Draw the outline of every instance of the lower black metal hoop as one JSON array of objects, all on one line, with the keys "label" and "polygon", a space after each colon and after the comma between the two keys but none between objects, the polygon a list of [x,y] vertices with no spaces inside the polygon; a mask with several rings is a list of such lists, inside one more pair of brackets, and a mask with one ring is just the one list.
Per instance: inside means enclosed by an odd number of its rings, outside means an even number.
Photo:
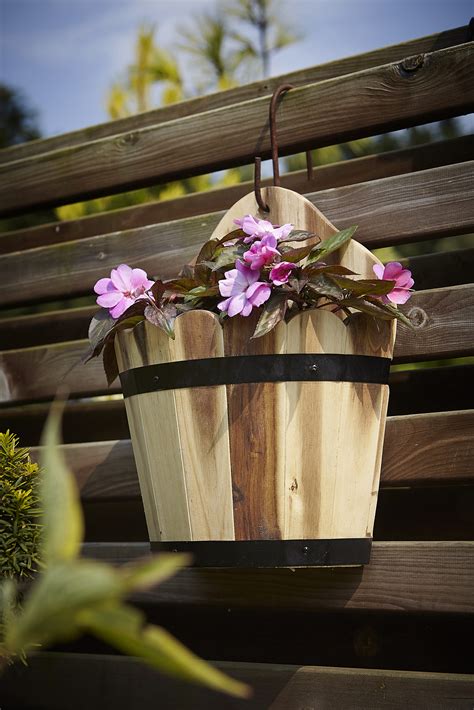
[{"label": "lower black metal hoop", "polygon": [[219,568],[255,568],[306,567],[360,566],[369,563],[372,542],[372,538],[348,538],[344,539],[326,539],[215,541],[183,541],[151,542],[152,552],[183,552],[190,553],[193,559],[192,564],[196,567]]}]

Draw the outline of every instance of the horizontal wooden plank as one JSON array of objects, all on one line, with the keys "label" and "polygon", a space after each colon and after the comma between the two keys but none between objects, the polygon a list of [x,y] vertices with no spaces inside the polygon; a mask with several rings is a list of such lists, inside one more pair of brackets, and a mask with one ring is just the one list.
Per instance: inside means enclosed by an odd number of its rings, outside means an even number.
[{"label": "horizontal wooden plank", "polygon": [[411,321],[414,330],[398,327],[394,356],[397,362],[403,362],[432,359],[435,353],[438,358],[468,355],[474,353],[474,284],[471,284],[418,292],[402,309]]},{"label": "horizontal wooden plank", "polygon": [[[108,389],[101,359],[96,358],[84,365],[82,359],[87,347],[87,340],[74,341],[0,352],[0,403],[8,403],[52,399],[60,383],[68,387],[72,396],[114,393],[119,391],[118,380]],[[417,292],[404,308],[415,324],[414,331],[400,324],[395,349],[395,361],[427,360],[468,355],[474,353],[474,290],[471,285]]]},{"label": "horizontal wooden plank", "polygon": [[436,679],[435,675],[411,677],[402,672],[367,671],[339,669],[326,669],[322,672],[314,668],[303,667],[298,670],[280,693],[272,704],[272,710],[294,710],[295,708],[320,707],[327,704],[327,707],[358,707],[367,710],[388,707],[420,707],[424,706],[432,708],[470,708],[474,697],[474,678],[468,675],[462,680],[453,676],[442,684],[440,678]]},{"label": "horizontal wooden plank", "polygon": [[439,251],[435,253],[425,254],[407,258],[401,260],[405,267],[411,269],[417,290],[422,290],[459,285],[471,282],[474,271],[474,248],[446,251]]},{"label": "horizontal wooden plank", "polygon": [[[212,233],[223,212],[206,215],[77,240],[0,256],[0,302],[3,306],[92,292],[93,284],[120,263],[128,263],[163,278],[174,277],[185,262],[189,262]],[[474,161],[313,193],[307,196],[339,229],[358,224],[357,239],[370,248],[458,234],[474,231],[474,183],[472,176]]]},{"label": "horizontal wooden plank", "polygon": [[[268,97],[262,97],[168,122],[50,152],[0,165],[0,214],[5,216],[29,208],[52,205],[134,188],[251,162],[256,154],[269,158]],[[279,146],[282,155],[308,148],[317,147],[466,113],[474,107],[474,85],[473,42],[445,49],[399,63],[389,64],[293,89],[286,97],[279,110]]]},{"label": "horizontal wooden plank", "polygon": [[[460,412],[420,414],[388,418],[384,444],[381,481],[382,487],[461,482],[474,482],[474,469],[472,462],[474,455],[474,409]],[[128,440],[66,444],[61,447],[78,483],[83,499],[110,498],[127,498],[138,497],[140,493],[131,444]],[[31,448],[31,455],[38,461],[40,448]]]},{"label": "horizontal wooden plank", "polygon": [[136,115],[57,136],[10,147],[0,152],[0,163],[30,157],[61,148],[68,147],[150,126],[264,96],[270,96],[281,83],[289,83],[298,87],[393,62],[400,61],[406,57],[451,47],[470,41],[472,37],[469,25],[456,28],[378,49],[363,54],[355,55],[274,77],[270,77],[226,91],[219,92]]},{"label": "horizontal wooden plank", "polygon": [[[392,542],[380,542],[373,545],[370,564],[362,568],[316,569],[236,570],[219,570],[187,569],[157,588],[136,596],[136,600],[148,604],[184,604],[233,608],[254,608],[308,610],[356,610],[467,613],[474,613],[474,599],[472,593],[474,582],[474,542],[418,542],[414,543]],[[83,549],[86,556],[121,564],[149,555],[149,543],[88,543]]]},{"label": "horizontal wooden plank", "polygon": [[361,708],[368,710],[405,707],[414,708],[428,707],[432,710],[470,710],[474,699],[474,679],[472,675],[308,666],[222,662],[215,664],[229,675],[249,684],[254,690],[249,700],[239,700],[196,686],[173,680],[155,672],[136,658],[98,654],[45,652],[32,656],[27,666],[18,665],[10,669],[4,679],[5,702],[27,708],[33,698],[37,706],[46,707],[50,710],[64,710],[64,697],[68,697],[68,710],[82,710],[85,702],[90,710],[105,708],[126,710],[139,704],[141,710],[156,709],[156,698],[160,698],[160,710],[172,710],[190,708],[210,710],[229,710],[233,709],[260,710],[267,708],[274,710],[294,710],[298,708]]},{"label": "horizontal wooden plank", "polygon": [[[409,414],[450,411],[469,409],[472,405],[472,393],[474,389],[474,365],[460,365],[417,369],[392,372],[390,379],[389,415],[397,416]],[[91,400],[70,400],[65,409],[62,425],[64,443],[74,443],[126,439],[130,437],[123,400],[119,398],[95,398]],[[50,403],[32,404],[0,407],[0,432],[9,428],[19,436],[22,443],[27,446],[37,446],[50,408]]]},{"label": "horizontal wooden plank", "polygon": [[[0,254],[75,240],[87,237],[174,220],[225,209],[253,189],[253,182],[244,182],[234,186],[191,194],[171,200],[158,201],[89,216],[81,219],[47,224],[0,234]],[[388,152],[344,161],[314,168],[314,177],[308,181],[306,170],[281,175],[282,186],[301,193],[312,193],[315,189],[322,190],[458,163],[474,159],[474,135],[468,135],[457,138],[413,147],[409,149]],[[271,184],[271,179],[262,180],[263,185]]]}]

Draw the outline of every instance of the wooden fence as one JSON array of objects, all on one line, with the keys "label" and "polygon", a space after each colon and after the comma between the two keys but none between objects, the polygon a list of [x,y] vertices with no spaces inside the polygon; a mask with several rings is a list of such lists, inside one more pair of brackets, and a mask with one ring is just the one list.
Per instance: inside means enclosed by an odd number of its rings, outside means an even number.
[{"label": "wooden fence", "polygon": [[[473,707],[474,683],[464,674],[472,671],[469,649],[474,631],[474,572],[473,365],[457,359],[474,355],[474,290],[472,282],[474,247],[452,250],[408,258],[418,290],[404,308],[415,329],[399,328],[394,363],[433,362],[430,367],[392,372],[390,414],[383,453],[382,476],[372,562],[363,569],[221,571],[188,569],[162,586],[137,598],[152,620],[160,619],[195,650],[255,684],[256,698],[247,705],[149,676],[134,661],[101,655],[102,676],[97,680],[98,654],[108,651],[91,640],[63,647],[70,655],[42,655],[29,670],[16,669],[5,686],[12,702],[59,708],[68,683],[80,689],[86,677],[102,696],[90,697],[89,707],[129,707],[140,698],[140,707],[151,707],[157,694],[164,699],[160,707],[366,707]],[[93,307],[70,307],[70,299],[90,293],[95,281],[123,261],[164,278],[174,275],[212,231],[223,211],[252,187],[243,185],[0,234],[0,431],[8,427],[20,435],[23,444],[37,447],[49,403],[61,382],[72,391],[64,419],[64,449],[81,489],[87,524],[86,555],[121,563],[148,553],[147,534],[123,404],[116,384],[108,390],[100,361],[79,364]],[[279,83],[290,81],[297,87],[286,95],[277,115],[282,155],[468,113],[474,106],[474,47],[467,26],[434,35],[77,132],[13,147],[0,152],[0,217],[250,163],[256,154],[269,157],[268,107],[270,94]],[[311,181],[301,172],[284,175],[282,184],[302,192],[339,228],[358,223],[358,239],[370,249],[474,233],[474,136],[463,137],[316,168]],[[60,302],[56,310],[13,317],[11,308]],[[435,361],[453,359],[450,367],[436,368]],[[126,676],[129,688],[117,694]]]}]

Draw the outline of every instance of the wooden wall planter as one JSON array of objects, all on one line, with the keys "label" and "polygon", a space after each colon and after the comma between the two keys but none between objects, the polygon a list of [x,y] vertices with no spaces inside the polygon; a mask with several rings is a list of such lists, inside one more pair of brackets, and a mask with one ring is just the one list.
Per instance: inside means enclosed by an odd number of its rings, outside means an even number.
[{"label": "wooden wall planter", "polygon": [[[116,349],[150,539],[160,549],[191,550],[196,564],[207,566],[302,566],[363,564],[369,560],[378,489],[388,395],[388,370],[395,337],[395,323],[359,317],[348,327],[334,314],[321,310],[304,313],[259,339],[249,340],[256,323],[255,317],[227,319],[223,326],[212,312],[192,311],[177,317],[175,341],[168,338],[161,330],[145,322],[117,336]],[[311,230],[324,238],[337,231],[314,206],[297,194],[281,188],[267,188],[264,193],[273,223],[292,222],[298,228]],[[338,261],[364,276],[371,276],[375,257],[358,243],[352,242],[338,256]],[[232,219],[258,211],[253,194],[241,199],[224,217],[213,234],[218,239],[233,229]]]}]

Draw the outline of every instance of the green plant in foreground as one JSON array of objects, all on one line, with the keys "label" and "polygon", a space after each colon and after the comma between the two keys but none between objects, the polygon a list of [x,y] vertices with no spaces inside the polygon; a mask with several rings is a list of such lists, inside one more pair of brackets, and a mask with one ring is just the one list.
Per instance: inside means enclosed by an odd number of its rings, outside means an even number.
[{"label": "green plant in foreground", "polygon": [[162,628],[147,624],[143,614],[124,600],[133,592],[158,584],[171,576],[188,561],[185,555],[162,555],[119,568],[100,562],[79,557],[83,536],[83,518],[74,478],[68,469],[59,446],[61,407],[55,404],[48,420],[43,437],[43,449],[40,497],[43,506],[41,556],[44,568],[31,586],[20,608],[18,604],[18,587],[15,579],[5,579],[0,588],[0,666],[28,655],[39,646],[44,647],[55,642],[70,640],[84,632],[92,633],[127,654],[140,657],[147,663],[171,675],[241,697],[249,696],[248,687],[230,678],[194,655]]},{"label": "green plant in foreground", "polygon": [[5,433],[0,433],[0,577],[29,578],[39,565],[39,553],[40,535],[42,527],[40,519],[41,513],[38,494],[39,480],[39,466],[31,461],[28,449],[18,447],[18,438],[7,430]]}]

